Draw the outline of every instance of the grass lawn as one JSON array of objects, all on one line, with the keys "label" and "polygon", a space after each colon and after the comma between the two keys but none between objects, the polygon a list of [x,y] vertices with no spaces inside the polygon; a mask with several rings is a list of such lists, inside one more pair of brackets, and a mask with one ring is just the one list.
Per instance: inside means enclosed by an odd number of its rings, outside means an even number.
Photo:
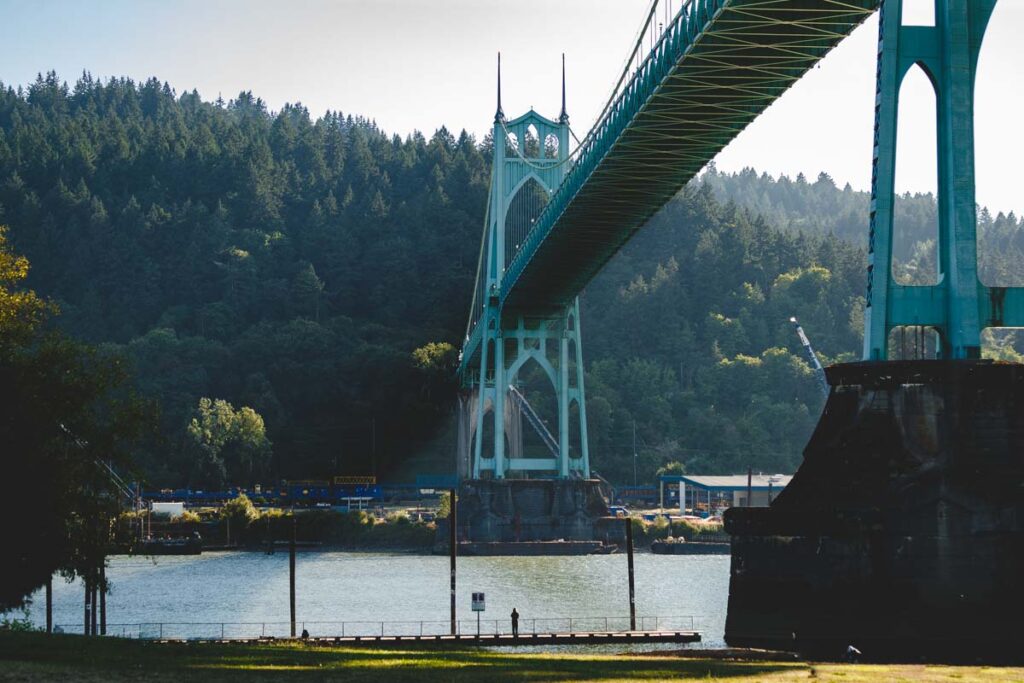
[{"label": "grass lawn", "polygon": [[480,648],[445,649],[433,648],[409,648],[386,650],[317,646],[292,643],[264,644],[162,644],[111,639],[88,640],[79,636],[26,633],[1,633],[0,638],[0,681],[85,681],[99,683],[118,683],[122,681],[389,681],[485,681],[489,683],[516,681],[650,681],[695,679],[745,682],[834,681],[853,683],[864,681],[948,682],[953,681],[1024,681],[1024,668],[887,665],[811,664],[799,662],[752,662],[686,658],[671,656],[559,654],[512,654]]}]

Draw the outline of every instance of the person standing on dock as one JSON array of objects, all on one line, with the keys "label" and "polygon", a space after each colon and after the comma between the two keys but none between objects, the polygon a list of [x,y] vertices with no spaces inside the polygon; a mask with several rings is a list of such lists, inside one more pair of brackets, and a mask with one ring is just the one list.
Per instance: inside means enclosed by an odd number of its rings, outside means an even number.
[{"label": "person standing on dock", "polygon": [[518,638],[518,628],[519,614],[514,606],[511,614],[512,634],[514,638]]}]

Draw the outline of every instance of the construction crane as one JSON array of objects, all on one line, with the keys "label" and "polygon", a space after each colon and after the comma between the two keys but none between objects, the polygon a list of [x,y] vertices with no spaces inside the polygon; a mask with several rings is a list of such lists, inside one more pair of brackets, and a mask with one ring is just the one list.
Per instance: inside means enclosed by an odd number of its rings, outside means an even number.
[{"label": "construction crane", "polygon": [[794,325],[796,332],[809,359],[815,374],[817,380],[826,399],[831,391],[823,368],[811,344],[802,327],[798,322],[796,317],[791,317],[790,322]]}]

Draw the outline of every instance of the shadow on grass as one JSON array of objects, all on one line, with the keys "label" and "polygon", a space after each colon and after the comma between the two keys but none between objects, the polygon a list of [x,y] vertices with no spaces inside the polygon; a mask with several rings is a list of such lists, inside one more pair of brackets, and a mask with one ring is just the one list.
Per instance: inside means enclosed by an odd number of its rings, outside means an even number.
[{"label": "shadow on grass", "polygon": [[107,681],[117,681],[119,673],[133,677],[142,671],[206,680],[251,680],[258,679],[431,681],[485,680],[491,683],[540,679],[548,681],[598,680],[731,679],[759,680],[771,674],[806,671],[802,665],[776,662],[736,662],[635,656],[523,654],[498,653],[481,649],[422,647],[382,650],[366,648],[341,648],[296,644],[167,644],[36,634],[0,634],[0,659],[44,666],[61,665],[79,673],[103,671]]}]

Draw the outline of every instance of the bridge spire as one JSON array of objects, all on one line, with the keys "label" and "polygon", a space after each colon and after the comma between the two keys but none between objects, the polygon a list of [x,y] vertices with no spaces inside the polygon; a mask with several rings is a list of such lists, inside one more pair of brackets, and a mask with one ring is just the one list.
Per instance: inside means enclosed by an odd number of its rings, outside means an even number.
[{"label": "bridge spire", "polygon": [[502,109],[501,98],[501,55],[499,50],[497,60],[497,107],[495,117],[495,124],[503,121],[505,117]]},{"label": "bridge spire", "polygon": [[559,123],[567,124],[569,119],[566,108],[566,87],[565,64],[565,54],[562,52],[562,90],[561,94],[562,98],[562,102],[561,111],[559,117]]}]

